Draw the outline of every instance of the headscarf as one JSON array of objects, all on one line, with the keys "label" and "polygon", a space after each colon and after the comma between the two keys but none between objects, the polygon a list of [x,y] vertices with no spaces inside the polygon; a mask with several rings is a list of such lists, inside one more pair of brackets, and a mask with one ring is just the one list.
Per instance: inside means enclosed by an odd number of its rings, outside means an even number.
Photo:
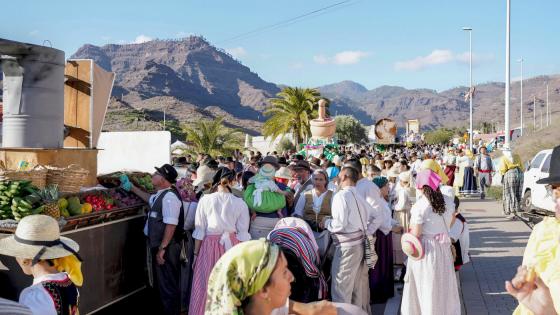
[{"label": "headscarf", "polygon": [[270,232],[269,237],[270,241],[278,245],[283,249],[292,252],[296,256],[303,267],[306,275],[310,278],[319,278],[319,300],[327,298],[327,283],[322,272],[319,270],[320,260],[318,253],[314,248],[307,234],[302,229],[291,227],[285,227],[287,228],[276,229]]},{"label": "headscarf", "polygon": [[422,170],[429,169],[436,173],[440,178],[442,183],[447,183],[449,179],[448,178],[448,177],[444,172],[441,167],[435,160],[431,159],[427,159],[422,162],[421,168]]},{"label": "headscarf", "polygon": [[280,250],[278,246],[262,239],[243,242],[233,247],[224,254],[217,262],[210,275],[208,285],[208,294],[205,312],[206,315],[221,315],[225,314],[238,315],[243,315],[242,302],[263,288],[270,277],[274,269],[279,256]]},{"label": "headscarf", "polygon": [[375,183],[379,189],[383,188],[388,183],[388,179],[386,177],[378,176],[373,179],[373,183]]},{"label": "headscarf", "polygon": [[337,177],[340,172],[340,170],[339,168],[335,166],[331,166],[326,169],[326,173],[327,171],[329,181],[332,180]]},{"label": "headscarf", "polygon": [[74,255],[69,255],[69,256],[58,258],[53,259],[54,267],[60,272],[67,272],[68,276],[74,285],[81,287],[83,284],[83,275],[81,269],[81,261]]}]

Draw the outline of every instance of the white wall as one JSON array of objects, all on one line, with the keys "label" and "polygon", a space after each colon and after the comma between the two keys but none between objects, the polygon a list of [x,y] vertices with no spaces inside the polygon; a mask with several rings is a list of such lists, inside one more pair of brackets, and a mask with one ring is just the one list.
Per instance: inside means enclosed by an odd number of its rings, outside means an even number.
[{"label": "white wall", "polygon": [[102,174],[124,170],[131,170],[148,172],[152,173],[154,170],[154,166],[160,166],[166,163],[170,163],[170,155],[171,133],[167,131],[134,131],[130,132],[102,132],[99,139],[98,146],[99,151],[98,156],[98,174]]}]

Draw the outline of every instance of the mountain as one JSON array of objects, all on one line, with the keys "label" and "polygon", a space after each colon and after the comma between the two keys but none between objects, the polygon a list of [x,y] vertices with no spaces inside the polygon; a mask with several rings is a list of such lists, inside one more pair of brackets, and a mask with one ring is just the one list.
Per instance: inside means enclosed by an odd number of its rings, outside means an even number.
[{"label": "mountain", "polygon": [[[323,95],[331,99],[331,107],[351,108],[355,111],[363,111],[374,121],[387,117],[396,120],[399,125],[403,126],[407,119],[420,119],[422,129],[430,129],[440,127],[467,127],[469,118],[469,102],[465,100],[465,95],[468,91],[468,87],[458,87],[440,92],[428,89],[408,89],[396,86],[383,86],[370,90],[357,83],[350,81],[343,81],[339,83],[323,86],[318,88]],[[549,84],[549,101],[553,115],[560,111],[556,104],[560,103],[560,75],[540,76],[523,80],[523,100],[525,125],[533,124],[533,95],[536,99],[537,117],[543,110],[546,116],[546,84]],[[475,96],[473,100],[473,120],[475,127],[483,122],[503,124],[504,116],[504,83],[491,82],[475,86]],[[520,122],[520,94],[519,81],[512,81],[511,85],[510,104],[511,122],[514,126]]]}]

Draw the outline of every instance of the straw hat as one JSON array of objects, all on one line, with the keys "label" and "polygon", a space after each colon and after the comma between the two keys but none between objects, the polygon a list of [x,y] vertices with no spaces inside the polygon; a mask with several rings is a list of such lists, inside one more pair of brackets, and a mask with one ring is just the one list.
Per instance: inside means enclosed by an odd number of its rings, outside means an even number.
[{"label": "straw hat", "polygon": [[410,182],[411,178],[411,173],[410,171],[406,171],[401,173],[398,175],[399,180],[403,182]]},{"label": "straw hat", "polygon": [[276,169],[273,165],[266,163],[268,164],[264,164],[260,167],[259,172],[260,175],[267,178],[271,178],[275,177]]},{"label": "straw hat", "polygon": [[402,251],[410,258],[414,260],[421,260],[424,256],[424,249],[420,240],[414,235],[410,233],[404,233],[401,239],[401,243]]},{"label": "straw hat", "polygon": [[277,172],[276,170],[275,177],[277,178],[288,179],[288,180],[292,178],[291,174],[288,168],[286,167],[281,167]]},{"label": "straw hat", "polygon": [[60,230],[57,221],[50,216],[42,215],[31,215],[23,218],[19,223],[14,235],[0,239],[0,254],[20,258],[33,259],[33,264],[42,259],[52,259],[75,255],[80,259],[77,253],[79,250],[79,245],[72,239],[60,236]]},{"label": "straw hat", "polygon": [[199,186],[203,185],[207,183],[212,183],[215,172],[209,167],[206,165],[202,165],[197,169],[196,174],[196,178],[193,183],[193,186]]}]

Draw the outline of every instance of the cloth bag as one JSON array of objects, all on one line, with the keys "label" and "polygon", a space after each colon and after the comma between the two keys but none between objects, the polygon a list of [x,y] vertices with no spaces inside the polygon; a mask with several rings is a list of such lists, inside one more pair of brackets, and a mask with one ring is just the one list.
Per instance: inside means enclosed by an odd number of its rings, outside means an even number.
[{"label": "cloth bag", "polygon": [[243,199],[247,204],[250,209],[257,212],[266,213],[271,213],[286,206],[286,200],[285,196],[279,193],[274,192],[270,191],[265,191],[261,192],[262,201],[260,205],[255,206],[254,199],[254,192],[256,188],[254,184],[250,184],[244,192]]},{"label": "cloth bag", "polygon": [[364,239],[364,258],[369,269],[374,269],[375,266],[378,259],[378,256],[375,250],[375,246],[376,238],[372,235],[367,235],[366,230],[367,232],[366,226],[359,210],[360,210],[359,205],[355,196],[353,192],[352,192],[358,211],[363,229]]}]

